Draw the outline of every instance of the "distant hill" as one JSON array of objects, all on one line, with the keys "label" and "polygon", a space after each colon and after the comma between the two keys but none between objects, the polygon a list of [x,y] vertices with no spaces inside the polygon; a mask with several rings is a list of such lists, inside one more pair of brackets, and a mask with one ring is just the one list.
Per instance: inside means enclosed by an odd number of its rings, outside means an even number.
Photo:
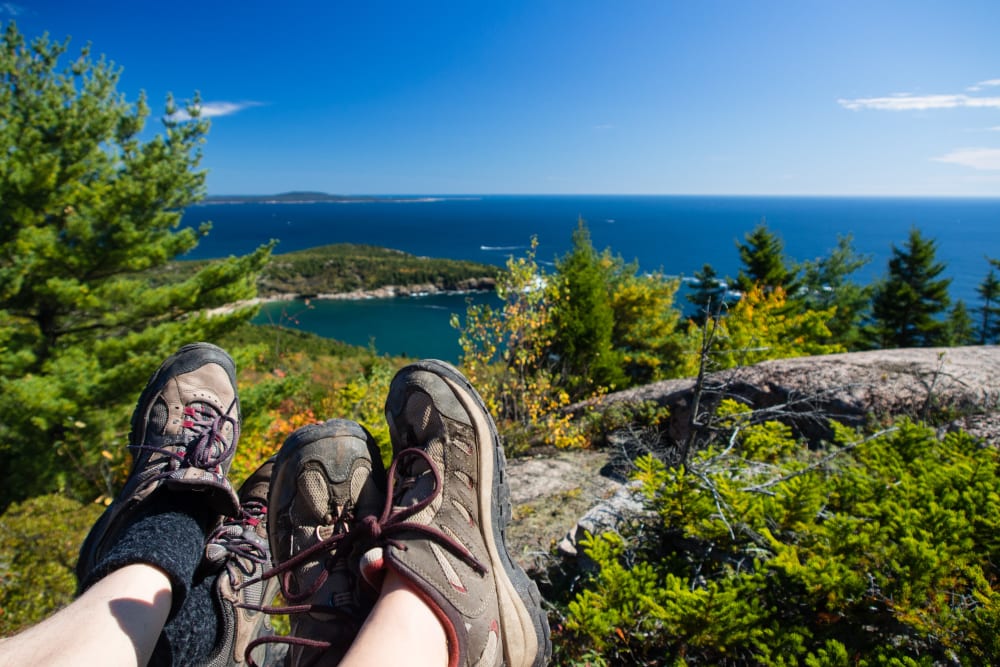
[{"label": "distant hill", "polygon": [[283,193],[266,195],[213,195],[205,198],[203,204],[233,204],[256,203],[266,204],[291,203],[359,202],[400,201],[416,201],[429,199],[427,197],[373,196],[335,195],[321,192],[307,191],[295,191]]}]

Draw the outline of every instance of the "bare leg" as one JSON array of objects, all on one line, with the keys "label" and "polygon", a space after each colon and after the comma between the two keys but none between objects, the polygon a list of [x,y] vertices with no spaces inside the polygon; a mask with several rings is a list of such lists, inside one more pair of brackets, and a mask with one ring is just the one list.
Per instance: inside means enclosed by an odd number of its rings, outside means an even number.
[{"label": "bare leg", "polygon": [[444,628],[432,610],[405,581],[390,569],[386,575],[378,601],[341,663],[341,667],[365,667],[378,664],[405,664],[411,667],[445,667],[448,663],[448,646]]},{"label": "bare leg", "polygon": [[37,625],[0,643],[0,663],[12,665],[38,665],[76,667],[89,664],[132,666],[142,667],[148,662],[172,605],[172,592],[168,576],[157,568],[146,564],[132,564],[116,570],[100,580],[69,605]]}]

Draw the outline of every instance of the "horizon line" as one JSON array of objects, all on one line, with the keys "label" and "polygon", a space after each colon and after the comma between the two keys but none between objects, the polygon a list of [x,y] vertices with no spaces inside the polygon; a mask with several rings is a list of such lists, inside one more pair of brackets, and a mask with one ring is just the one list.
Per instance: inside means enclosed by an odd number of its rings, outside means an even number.
[{"label": "horizon line", "polygon": [[835,194],[805,193],[646,193],[642,192],[628,193],[613,192],[599,193],[529,193],[505,192],[452,193],[427,192],[395,193],[391,192],[379,193],[332,193],[310,190],[291,190],[287,191],[263,193],[207,193],[204,198],[235,197],[253,197],[258,198],[287,196],[291,194],[314,195],[327,197],[380,199],[385,198],[462,198],[493,197],[719,197],[723,198],[736,197],[827,198],[906,198],[919,199],[942,198],[983,199],[1000,199],[1000,194],[895,194],[891,193],[865,194],[839,193]]}]

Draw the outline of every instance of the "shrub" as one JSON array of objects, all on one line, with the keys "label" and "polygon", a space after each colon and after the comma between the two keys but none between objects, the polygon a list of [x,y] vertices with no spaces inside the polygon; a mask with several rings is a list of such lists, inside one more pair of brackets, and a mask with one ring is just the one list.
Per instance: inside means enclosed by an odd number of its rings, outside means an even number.
[{"label": "shrub", "polygon": [[889,431],[865,438],[838,425],[836,441],[814,451],[797,445],[788,430],[773,422],[743,427],[736,418],[732,437],[695,455],[687,466],[670,468],[650,456],[640,460],[638,474],[650,514],[619,534],[593,536],[584,546],[598,567],[567,606],[558,639],[562,657],[571,662],[595,651],[611,664],[738,665],[850,665],[997,664],[999,657],[1000,598],[997,581],[1000,546],[1000,462],[997,451],[958,431],[939,439],[930,428],[905,420]]},{"label": "shrub", "polygon": [[77,584],[74,570],[80,544],[104,508],[99,504],[83,504],[54,493],[10,505],[0,518],[0,636],[7,636],[41,620],[55,610],[73,600]]}]

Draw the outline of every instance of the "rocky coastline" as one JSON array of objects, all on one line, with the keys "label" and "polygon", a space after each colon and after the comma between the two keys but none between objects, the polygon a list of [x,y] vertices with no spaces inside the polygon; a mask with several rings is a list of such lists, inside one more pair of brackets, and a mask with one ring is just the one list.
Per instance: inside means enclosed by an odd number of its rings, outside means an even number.
[{"label": "rocky coastline", "polygon": [[416,297],[434,294],[462,294],[467,293],[493,291],[496,285],[495,278],[483,278],[462,280],[453,285],[444,286],[433,283],[424,283],[401,285],[386,285],[374,288],[358,289],[346,292],[306,294],[279,294],[277,298],[263,297],[272,300],[317,299],[346,300],[357,300],[404,297]]},{"label": "rocky coastline", "polygon": [[465,294],[495,291],[496,278],[483,277],[459,281],[456,285],[442,286],[432,283],[425,283],[402,285],[386,285],[374,288],[353,290],[345,292],[319,293],[277,292],[225,305],[208,311],[208,316],[226,314],[240,309],[269,303],[311,299],[322,300],[359,300],[410,297],[416,298],[433,294]]}]

